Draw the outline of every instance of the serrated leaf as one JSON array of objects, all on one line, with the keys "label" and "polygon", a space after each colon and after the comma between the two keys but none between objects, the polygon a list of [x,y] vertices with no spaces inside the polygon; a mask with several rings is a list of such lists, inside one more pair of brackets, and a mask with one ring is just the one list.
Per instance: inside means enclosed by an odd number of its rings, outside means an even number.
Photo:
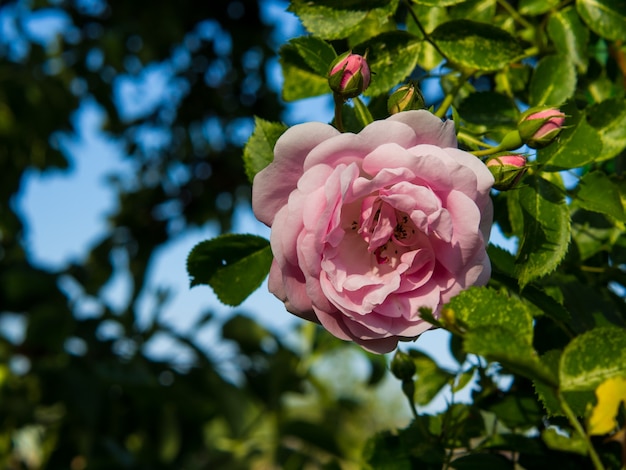
[{"label": "serrated leaf", "polygon": [[548,33],[560,55],[569,58],[578,68],[578,70],[584,73],[586,71],[588,62],[587,45],[589,38],[589,31],[581,21],[574,7],[568,7],[552,13],[548,22]]},{"label": "serrated leaf", "polygon": [[577,73],[571,60],[565,56],[558,55],[544,56],[539,62],[536,67],[531,78],[529,89],[529,101],[532,106],[548,105],[553,106],[559,106],[572,97],[576,88]]},{"label": "serrated leaf", "polygon": [[300,55],[296,47],[290,44],[287,44],[279,49],[280,62],[282,69],[284,80],[282,92],[282,96],[285,101],[292,101],[317,96],[331,92],[327,77],[321,76],[310,67]]},{"label": "serrated leaf", "polygon": [[565,348],[561,357],[559,371],[561,389],[565,391],[592,391],[605,380],[613,377],[626,376],[626,329],[614,327],[600,327],[586,332],[573,339]]},{"label": "serrated leaf", "polygon": [[398,4],[398,0],[346,0],[339,2],[324,0],[292,0],[289,5],[288,10],[296,14],[300,19],[307,30],[320,38],[329,40],[346,38],[357,31],[361,23],[370,17],[383,21],[388,17],[394,14]]},{"label": "serrated leaf", "polygon": [[580,16],[590,29],[600,36],[610,40],[626,40],[626,3],[622,0],[576,0],[576,7]]},{"label": "serrated leaf", "polygon": [[289,44],[293,45],[309,67],[317,74],[325,78],[327,77],[331,64],[337,56],[333,47],[325,41],[314,36],[302,36],[291,40],[290,39]]},{"label": "serrated leaf", "polygon": [[394,31],[381,34],[364,43],[355,46],[354,51],[361,54],[367,53],[367,60],[373,75],[369,88],[365,92],[366,96],[375,96],[387,93],[396,85],[410,75],[417,65],[417,53],[420,48],[420,40],[411,34],[401,31]]},{"label": "serrated leaf", "polygon": [[[602,143],[598,131],[590,126],[585,118],[585,113],[583,112],[573,116],[566,121],[567,128],[562,131],[557,140],[557,141],[538,151],[537,156],[537,161],[544,165],[544,171],[557,171],[570,169],[579,167],[595,161],[598,157],[602,155]],[[571,108],[573,113],[576,113],[570,106],[564,110],[567,114]]]},{"label": "serrated leaf", "polygon": [[626,116],[626,101],[622,98],[611,98],[590,107],[587,113],[588,118],[588,122],[593,128],[597,130],[602,143],[602,149],[601,153],[595,161],[600,162],[610,159],[617,155],[626,149]]},{"label": "serrated leaf", "polygon": [[600,171],[594,171],[584,175],[579,182],[576,193],[576,197],[573,201],[574,205],[591,211],[598,212],[608,215],[618,220],[626,221],[624,210],[620,196],[618,187],[607,175]]},{"label": "serrated leaf", "polygon": [[272,261],[272,254],[268,240],[255,235],[237,234],[225,234],[213,239],[202,242],[196,245],[189,254],[187,261],[187,270],[190,277],[191,287],[202,284],[206,284],[212,287],[219,300],[224,304],[234,306],[238,305],[260,286],[267,275]]},{"label": "serrated leaf", "polygon": [[522,53],[522,48],[516,39],[507,32],[493,25],[462,19],[447,22],[437,27],[431,35],[431,39],[437,44],[439,48],[451,62],[470,69],[487,70],[498,70],[515,61]]},{"label": "serrated leaf", "polygon": [[255,116],[255,128],[244,148],[243,155],[244,165],[246,174],[250,182],[252,182],[256,174],[272,162],[274,157],[273,150],[276,142],[281,135],[287,130],[287,126],[281,123],[276,123],[267,121]]},{"label": "serrated leaf", "polygon": [[533,176],[525,179],[526,186],[516,191],[517,203],[521,212],[523,221],[523,231],[516,260],[516,273],[521,287],[553,271],[565,256],[570,239],[570,225],[569,210],[566,204],[563,191],[552,183],[538,176]]}]

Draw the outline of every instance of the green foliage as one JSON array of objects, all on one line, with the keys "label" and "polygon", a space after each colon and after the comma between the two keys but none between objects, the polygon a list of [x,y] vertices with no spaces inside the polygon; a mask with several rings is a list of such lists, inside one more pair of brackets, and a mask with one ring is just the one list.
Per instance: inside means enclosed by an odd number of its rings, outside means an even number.
[{"label": "green foliage", "polygon": [[273,161],[274,156],[273,151],[275,144],[278,139],[287,128],[284,124],[269,122],[255,116],[255,126],[254,131],[244,147],[243,154],[244,165],[249,182],[252,182],[255,175]]},{"label": "green foliage", "polygon": [[195,246],[189,255],[187,262],[187,269],[191,279],[191,287],[206,283],[211,286],[220,300],[225,304],[235,306],[240,304],[254,291],[259,287],[269,271],[272,260],[272,256],[268,240],[254,235],[226,234],[216,238],[205,241]]}]

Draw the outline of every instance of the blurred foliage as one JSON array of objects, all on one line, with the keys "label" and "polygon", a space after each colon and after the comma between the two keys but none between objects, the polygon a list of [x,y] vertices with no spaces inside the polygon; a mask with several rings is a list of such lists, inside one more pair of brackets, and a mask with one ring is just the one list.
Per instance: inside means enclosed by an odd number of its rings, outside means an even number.
[{"label": "blurred foliage", "polygon": [[[212,356],[198,339],[200,331],[219,331],[219,322],[209,313],[198,320],[190,336],[181,336],[158,319],[170,296],[167,291],[148,292],[154,306],[149,327],[139,328],[136,318],[140,295],[146,296],[148,268],[158,249],[185,230],[214,220],[227,232],[235,205],[250,198],[242,157],[242,129],[252,128],[254,115],[278,121],[284,107],[268,82],[267,64],[276,59],[275,26],[262,19],[257,0],[226,0],[215,2],[41,0],[0,2],[3,35],[0,39],[0,320],[26,325],[23,338],[0,329],[0,467],[8,469],[215,468],[336,468],[339,464],[355,467],[367,436],[403,415],[403,405],[392,400],[378,418],[371,414],[383,375],[379,358],[361,364],[364,374],[353,376],[350,395],[340,391],[313,370],[325,354],[340,354],[342,343],[326,341],[325,347],[313,347],[317,333],[306,334],[311,347],[293,348],[245,316],[235,316],[216,336],[221,345]],[[88,101],[105,111],[104,135],[119,145],[134,170],[132,179],[112,175],[109,184],[117,191],[117,209],[109,215],[108,230],[84,258],[55,272],[30,263],[24,221],[12,202],[22,187],[27,171],[71,170],[62,137],[80,137],[80,129],[74,128],[74,113]],[[130,298],[121,310],[108,305],[101,291],[119,270],[130,273]],[[147,355],[145,345],[163,335],[188,353],[186,362],[157,360]],[[167,80],[166,93],[158,97],[144,82],[154,69]],[[46,17],[64,22],[59,36],[46,39]],[[164,144],[148,146],[143,138],[146,132],[158,132]],[[124,102],[135,98],[150,104],[133,112]],[[87,301],[97,316],[76,315]],[[119,94],[124,83],[136,84],[130,97]],[[305,338],[292,343],[306,346]]]}]

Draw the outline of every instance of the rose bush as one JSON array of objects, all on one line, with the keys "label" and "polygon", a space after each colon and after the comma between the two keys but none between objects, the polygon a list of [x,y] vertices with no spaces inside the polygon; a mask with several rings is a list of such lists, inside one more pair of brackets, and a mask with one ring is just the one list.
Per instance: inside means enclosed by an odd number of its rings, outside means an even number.
[{"label": "rose bush", "polygon": [[287,310],[303,318],[318,322],[338,338],[355,341],[367,350],[382,353],[394,350],[399,340],[413,339],[432,326],[420,317],[418,309],[426,306],[437,316],[442,305],[468,286],[485,284],[490,276],[490,265],[485,248],[492,221],[492,206],[489,194],[494,178],[479,158],[458,149],[453,123],[442,121],[426,110],[402,112],[367,126],[358,134],[341,133],[327,124],[308,123],[295,126],[286,131],[276,143],[273,162],[254,178],[252,203],[255,216],[272,228],[270,240],[274,258],[269,277],[269,290],[285,303]]}]

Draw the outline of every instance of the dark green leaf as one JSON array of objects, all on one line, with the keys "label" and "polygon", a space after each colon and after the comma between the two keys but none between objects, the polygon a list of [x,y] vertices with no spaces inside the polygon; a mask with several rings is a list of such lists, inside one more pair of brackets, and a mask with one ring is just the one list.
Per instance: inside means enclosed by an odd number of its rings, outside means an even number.
[{"label": "dark green leaf", "polygon": [[519,112],[514,102],[511,98],[496,92],[487,91],[472,93],[463,100],[458,108],[458,112],[461,117],[468,122],[477,125],[484,126],[488,129],[499,127],[515,127],[519,117]]},{"label": "dark green leaf", "polygon": [[626,40],[626,3],[622,0],[576,0],[576,7],[579,14],[592,31],[600,36],[610,40]]},{"label": "dark green leaf", "polygon": [[493,25],[466,20],[453,20],[440,25],[432,33],[431,37],[449,60],[454,63],[470,69],[487,70],[497,70],[515,61],[522,53],[522,48],[515,38],[505,31]]},{"label": "dark green leaf", "polygon": [[541,406],[535,397],[530,395],[522,395],[520,392],[515,394],[509,394],[500,400],[488,407],[488,410],[492,412],[509,428],[529,429],[531,427],[536,426],[541,420],[543,416]]},{"label": "dark green leaf", "polygon": [[274,157],[273,151],[275,144],[278,139],[286,130],[287,126],[281,123],[274,123],[267,121],[255,116],[255,128],[253,133],[244,147],[243,157],[246,174],[250,182],[252,182],[256,174],[272,162]]},{"label": "dark green leaf", "polygon": [[602,143],[599,133],[587,123],[584,112],[578,114],[570,107],[566,107],[565,113],[572,112],[573,116],[566,121],[567,128],[562,131],[556,142],[551,144],[546,147],[539,150],[537,156],[537,160],[541,163],[545,165],[544,170],[549,171],[557,171],[579,167],[592,162],[602,155]]},{"label": "dark green leaf", "polygon": [[598,131],[602,144],[602,150],[596,161],[604,161],[614,157],[623,151],[626,147],[626,120],[626,101],[622,98],[611,98],[590,107],[587,112],[588,123]]},{"label": "dark green leaf", "polygon": [[429,7],[440,7],[449,6],[457,4],[462,3],[467,0],[415,0],[414,3],[424,6]]},{"label": "dark green leaf", "polygon": [[[412,8],[421,25],[427,33],[431,33],[435,28],[449,19],[445,7],[433,7],[417,4]],[[432,44],[424,40],[420,44],[417,60],[418,65],[425,70],[430,70],[436,67],[443,61],[443,57],[437,51]],[[425,39],[422,32],[415,21],[408,19],[407,31],[421,39]]]},{"label": "dark green leaf", "polygon": [[624,210],[620,196],[618,187],[607,175],[600,171],[595,171],[586,174],[582,177],[577,188],[576,197],[573,201],[574,205],[581,207],[587,210],[598,212],[608,215],[618,220],[626,221]]},{"label": "dark green leaf", "polygon": [[457,470],[513,470],[515,467],[514,463],[509,459],[501,455],[493,454],[488,454],[474,453],[476,454],[471,454],[460,457],[454,460],[452,467]]},{"label": "dark green leaf", "polygon": [[388,93],[392,88],[411,74],[417,64],[417,53],[420,47],[420,40],[408,33],[401,31],[395,31],[379,35],[364,43],[355,46],[354,51],[363,54],[367,51],[368,63],[373,74],[370,86],[364,93],[369,96],[374,96]]},{"label": "dark green leaf", "polygon": [[587,46],[589,38],[589,31],[581,21],[574,7],[570,7],[553,12],[548,23],[548,33],[560,55],[569,59],[578,67],[578,70],[584,73],[587,68],[588,59]]},{"label": "dark green leaf", "polygon": [[302,36],[289,41],[297,50],[300,55],[311,69],[319,75],[325,78],[327,77],[331,64],[337,56],[335,51],[332,46],[325,41],[314,36]]},{"label": "dark green leaf", "polygon": [[565,256],[570,239],[570,224],[569,211],[565,201],[563,190],[551,182],[537,176],[526,178],[526,186],[514,192],[523,220],[523,232],[516,260],[516,272],[518,276],[520,285],[524,286],[533,280],[543,276],[553,271]]},{"label": "dark green leaf", "polygon": [[532,106],[546,105],[559,106],[573,96],[576,86],[576,80],[577,76],[573,63],[568,57],[559,55],[544,56],[536,66],[531,79],[529,91],[529,101]]},{"label": "dark green leaf", "polygon": [[601,383],[608,378],[626,375],[626,330],[614,327],[601,327],[589,331],[573,339],[566,347],[561,358],[559,372],[561,389],[565,391],[593,391]]},{"label": "dark green leaf", "polygon": [[202,242],[196,245],[189,254],[187,262],[187,268],[191,281],[191,286],[206,284],[212,287],[221,302],[228,305],[238,305],[260,286],[262,282],[267,275],[272,261],[272,255],[269,243],[266,239],[255,235],[233,234],[226,234],[213,239]]},{"label": "dark green leaf", "polygon": [[417,405],[422,406],[426,405],[431,402],[443,387],[451,382],[454,376],[440,368],[436,362],[426,354],[416,350],[410,350],[409,354],[415,365],[417,377],[415,381],[415,389],[414,400]]}]

